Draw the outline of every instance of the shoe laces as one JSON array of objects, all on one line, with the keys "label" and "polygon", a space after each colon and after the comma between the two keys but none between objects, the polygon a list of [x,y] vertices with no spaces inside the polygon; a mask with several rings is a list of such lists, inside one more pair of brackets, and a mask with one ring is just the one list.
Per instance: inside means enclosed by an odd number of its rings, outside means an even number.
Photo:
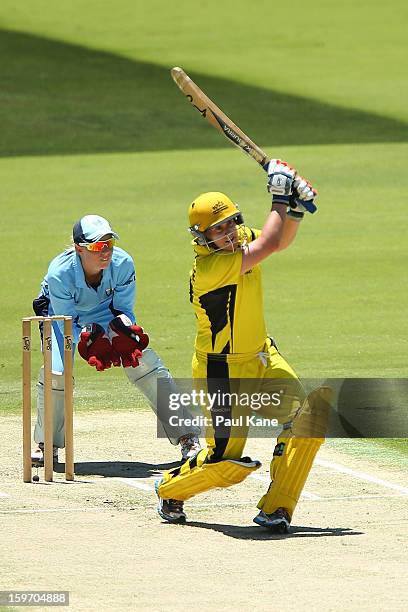
[{"label": "shoe laces", "polygon": [[290,517],[286,509],[281,507],[276,510],[276,511],[272,513],[272,516],[275,516],[279,518],[282,518],[290,522]]}]

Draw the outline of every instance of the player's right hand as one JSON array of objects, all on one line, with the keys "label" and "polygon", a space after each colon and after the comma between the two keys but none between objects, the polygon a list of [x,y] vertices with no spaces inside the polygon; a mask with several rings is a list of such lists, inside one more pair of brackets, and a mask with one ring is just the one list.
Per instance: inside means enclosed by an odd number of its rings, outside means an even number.
[{"label": "player's right hand", "polygon": [[78,351],[81,356],[90,366],[95,367],[99,372],[111,367],[114,357],[112,345],[103,328],[98,324],[93,323],[93,324],[87,326],[82,329],[78,345]]},{"label": "player's right hand", "polygon": [[297,173],[295,169],[284,161],[277,159],[273,159],[269,162],[267,170],[268,176],[267,188],[268,192],[272,194],[272,202],[275,203],[288,205],[290,197],[292,193],[294,181],[297,175]]}]

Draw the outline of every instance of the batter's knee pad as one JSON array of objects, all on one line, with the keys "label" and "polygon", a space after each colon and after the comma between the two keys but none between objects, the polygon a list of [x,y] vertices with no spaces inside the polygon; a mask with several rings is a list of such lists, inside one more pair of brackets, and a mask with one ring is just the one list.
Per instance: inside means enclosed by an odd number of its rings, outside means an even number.
[{"label": "batter's knee pad", "polygon": [[309,394],[293,421],[292,427],[292,431],[295,437],[302,438],[325,438],[327,431],[330,412],[330,407],[333,395],[333,390],[329,387],[320,387]]},{"label": "batter's knee pad", "polygon": [[[184,501],[199,493],[218,487],[228,487],[243,481],[249,475],[261,467],[261,462],[245,457],[238,460],[227,459],[214,463],[203,463],[192,468],[187,461],[178,471],[174,470],[165,474],[163,483],[159,487],[159,496],[164,499],[173,499]],[[206,454],[206,449],[202,450],[197,457],[201,454]]]}]

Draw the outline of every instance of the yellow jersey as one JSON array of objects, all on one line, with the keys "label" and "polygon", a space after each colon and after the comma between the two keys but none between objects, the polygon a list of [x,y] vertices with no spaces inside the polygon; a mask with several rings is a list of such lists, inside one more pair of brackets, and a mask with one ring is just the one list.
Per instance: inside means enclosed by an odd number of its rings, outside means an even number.
[{"label": "yellow jersey", "polygon": [[[223,354],[252,353],[262,350],[267,336],[263,312],[263,299],[261,270],[259,264],[244,274],[240,274],[243,254],[241,248],[233,253],[222,251],[213,252],[192,242],[196,253],[195,262],[190,274],[190,300],[195,311],[198,329],[194,346],[198,352]],[[246,238],[249,243],[260,235],[260,230],[245,228]]]}]

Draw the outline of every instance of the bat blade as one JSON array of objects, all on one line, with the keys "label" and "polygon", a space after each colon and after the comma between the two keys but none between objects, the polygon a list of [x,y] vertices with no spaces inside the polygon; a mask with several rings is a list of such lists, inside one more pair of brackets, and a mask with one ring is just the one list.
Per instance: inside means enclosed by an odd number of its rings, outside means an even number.
[{"label": "bat blade", "polygon": [[[216,129],[233,144],[239,148],[253,159],[266,171],[271,158],[240,129],[193,81],[180,67],[173,67],[170,72],[173,79],[177,85],[195,109]],[[301,202],[310,213],[314,213],[317,209],[313,202]]]},{"label": "bat blade", "polygon": [[172,77],[177,85],[197,111],[212,125],[231,142],[251,157],[265,169],[270,160],[264,151],[257,145],[211,100],[206,95],[182,69],[178,67],[174,67],[171,71]]}]

